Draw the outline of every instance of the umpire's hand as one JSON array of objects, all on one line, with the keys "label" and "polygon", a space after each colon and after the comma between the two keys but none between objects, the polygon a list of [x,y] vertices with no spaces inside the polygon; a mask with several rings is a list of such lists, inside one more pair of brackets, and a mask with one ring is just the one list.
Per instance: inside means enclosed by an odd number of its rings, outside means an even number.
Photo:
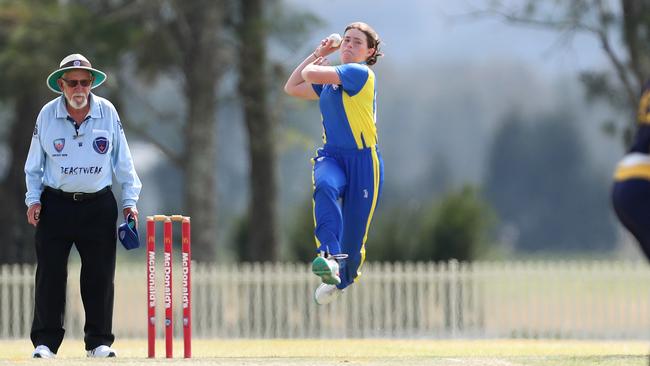
[{"label": "umpire's hand", "polygon": [[125,220],[126,220],[130,213],[131,216],[132,214],[132,216],[135,221],[135,227],[137,230],[139,221],[138,218],[138,211],[136,207],[127,207],[123,209],[123,213]]},{"label": "umpire's hand", "polygon": [[39,221],[40,217],[41,205],[40,203],[37,203],[30,206],[27,211],[27,215],[28,223],[31,224],[36,227]]}]

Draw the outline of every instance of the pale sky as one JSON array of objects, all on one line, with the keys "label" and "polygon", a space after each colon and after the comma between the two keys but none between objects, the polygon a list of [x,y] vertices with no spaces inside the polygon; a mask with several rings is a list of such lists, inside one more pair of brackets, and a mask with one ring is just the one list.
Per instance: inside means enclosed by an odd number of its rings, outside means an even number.
[{"label": "pale sky", "polygon": [[393,62],[410,64],[423,60],[436,60],[443,63],[494,61],[502,59],[539,65],[540,72],[550,75],[572,73],[578,70],[609,67],[608,62],[595,39],[589,36],[576,36],[570,44],[563,43],[557,33],[541,30],[509,25],[496,18],[472,19],[467,16],[474,10],[487,6],[488,1],[472,0],[404,0],[400,1],[384,0],[332,0],[324,1],[284,0],[291,6],[311,11],[328,23],[321,32],[315,32],[313,43],[333,32],[342,33],[348,23],[359,20],[371,24],[385,42],[384,51]]}]

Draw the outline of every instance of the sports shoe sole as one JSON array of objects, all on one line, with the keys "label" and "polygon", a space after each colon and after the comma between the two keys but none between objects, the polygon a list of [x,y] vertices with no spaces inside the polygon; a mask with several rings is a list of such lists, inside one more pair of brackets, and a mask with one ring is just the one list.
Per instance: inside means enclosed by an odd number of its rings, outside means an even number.
[{"label": "sports shoe sole", "polygon": [[108,355],[104,356],[96,356],[91,354],[87,354],[87,357],[92,358],[114,358],[116,357],[116,353],[114,352],[110,352]]},{"label": "sports shoe sole", "polygon": [[333,285],[337,285],[341,283],[341,281],[339,277],[332,274],[332,272],[328,264],[326,259],[322,257],[317,257],[312,263],[312,272],[317,276],[321,277],[323,283]]},{"label": "sports shoe sole", "polygon": [[314,303],[318,305],[325,305],[330,303],[337,299],[339,296],[343,291],[338,289],[334,287],[333,291],[328,294],[327,296],[323,296],[321,292],[321,302],[317,301],[319,300],[318,294],[320,289],[326,284],[321,284],[314,292],[313,297]]}]

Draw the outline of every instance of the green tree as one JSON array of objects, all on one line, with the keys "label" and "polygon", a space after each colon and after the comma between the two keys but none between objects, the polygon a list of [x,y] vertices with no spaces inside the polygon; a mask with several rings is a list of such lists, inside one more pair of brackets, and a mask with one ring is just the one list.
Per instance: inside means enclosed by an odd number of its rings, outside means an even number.
[{"label": "green tree", "polygon": [[451,259],[456,259],[462,261],[468,261],[475,260],[485,249],[489,242],[489,232],[495,221],[495,216],[493,210],[480,196],[476,188],[466,184],[460,190],[449,193],[439,202],[423,212],[421,226],[419,231],[417,245],[414,249],[414,258],[418,260],[424,260],[445,261]]},{"label": "green tree", "polygon": [[601,183],[609,179],[598,174],[588,162],[585,150],[570,116],[562,115],[543,116],[533,121],[526,120],[512,113],[506,118],[493,143],[489,157],[485,185],[486,196],[495,208],[503,224],[516,228],[519,233],[516,245],[517,249],[526,252],[551,250],[556,252],[602,250],[612,249],[615,234],[613,224],[608,214],[607,185]]},{"label": "green tree", "polygon": [[179,149],[170,149],[165,142],[159,140],[150,132],[156,129],[148,124],[134,125],[139,135],[155,145],[184,172],[183,194],[186,214],[192,216],[193,228],[193,259],[200,261],[213,261],[215,257],[217,236],[216,153],[216,131],[218,103],[217,92],[220,82],[230,63],[229,53],[233,49],[226,40],[224,29],[229,10],[225,0],[171,0],[159,1],[149,0],[141,3],[140,12],[133,20],[141,22],[142,26],[134,52],[137,57],[138,67],[142,74],[152,78],[163,73],[176,76],[179,80],[187,111],[178,128],[178,134],[183,136],[183,147]]},{"label": "green tree", "polygon": [[[605,121],[604,130],[620,135],[626,145],[630,143],[636,120],[635,116],[640,91],[643,84],[650,76],[650,0],[621,0],[617,1],[595,0],[576,0],[572,1],[550,0],[544,1],[528,0],[520,2],[506,2],[497,0],[491,2],[486,14],[495,15],[517,26],[525,26],[551,30],[560,33],[563,41],[570,41],[576,34],[585,34],[593,37],[599,44],[602,51],[610,62],[612,68],[605,70],[589,70],[581,73],[580,78],[586,88],[588,99],[593,100],[604,100],[622,113],[622,121]],[[622,33],[621,48],[615,43]]]},{"label": "green tree", "polygon": [[[193,216],[194,227],[193,238],[194,251],[196,260],[213,260],[215,256],[218,205],[214,188],[218,177],[216,159],[216,112],[225,101],[217,96],[223,76],[230,71],[235,71],[239,77],[236,87],[241,102],[248,140],[250,196],[246,219],[237,223],[236,227],[248,230],[247,235],[232,237],[247,238],[242,248],[235,248],[241,260],[274,260],[278,258],[276,145],[275,124],[278,115],[270,85],[274,85],[273,75],[286,75],[282,68],[268,60],[266,45],[270,37],[280,38],[282,46],[293,47],[306,37],[308,25],[318,24],[311,15],[296,12],[283,6],[280,1],[203,0],[197,1],[165,0],[161,1],[148,0],[143,3],[151,5],[142,12],[143,30],[136,52],[140,71],[151,79],[164,74],[177,79],[179,74],[188,111],[187,118],[178,124],[178,131],[185,131],[183,149],[173,149],[150,133],[156,121],[138,126],[138,133],[157,146],[183,173],[184,179],[186,211]],[[229,103],[236,99],[229,97]]]},{"label": "green tree", "polygon": [[283,259],[290,260],[294,260],[302,262],[309,262],[313,260],[316,254],[316,247],[314,229],[313,206],[313,201],[311,195],[303,200],[302,204],[298,205],[294,211],[288,225],[287,252]]},{"label": "green tree", "polygon": [[370,261],[396,261],[421,260],[421,258],[417,258],[415,252],[419,243],[417,235],[417,231],[421,225],[422,207],[412,207],[408,205],[400,205],[391,207],[382,207],[376,211],[373,220],[368,236],[366,247],[366,259]]},{"label": "green tree", "polygon": [[242,259],[250,261],[278,260],[277,215],[277,203],[276,152],[275,145],[274,122],[268,102],[269,86],[269,68],[266,52],[266,36],[269,25],[264,12],[264,2],[260,0],[242,0],[238,3],[240,19],[237,26],[239,60],[238,64],[239,78],[239,91],[244,113],[244,119],[248,135],[248,143],[250,174],[249,179],[250,195],[247,222],[255,225],[248,225],[249,234]]},{"label": "green tree", "polygon": [[238,244],[244,246],[236,250],[241,260],[254,261],[272,261],[280,259],[278,235],[277,199],[278,183],[277,172],[278,140],[282,138],[276,131],[281,105],[280,98],[286,98],[280,88],[271,86],[283,83],[288,74],[283,64],[273,61],[267,51],[267,43],[275,39],[284,49],[291,49],[302,43],[314,26],[318,26],[322,23],[312,15],[289,9],[279,0],[239,0],[234,3],[235,12],[233,24],[237,40],[236,44],[238,57],[237,70],[239,75],[238,90],[242,106],[248,140],[249,180],[250,195],[247,214],[248,219],[241,222],[248,232],[245,241]]}]

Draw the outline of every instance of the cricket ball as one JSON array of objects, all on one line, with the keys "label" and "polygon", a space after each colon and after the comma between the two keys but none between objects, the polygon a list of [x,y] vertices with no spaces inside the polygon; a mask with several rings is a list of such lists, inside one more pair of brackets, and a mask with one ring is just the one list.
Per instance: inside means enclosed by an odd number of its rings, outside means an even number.
[{"label": "cricket ball", "polygon": [[334,47],[339,47],[342,41],[342,38],[340,34],[336,33],[333,33],[326,38],[333,41],[332,42],[331,45]]}]

